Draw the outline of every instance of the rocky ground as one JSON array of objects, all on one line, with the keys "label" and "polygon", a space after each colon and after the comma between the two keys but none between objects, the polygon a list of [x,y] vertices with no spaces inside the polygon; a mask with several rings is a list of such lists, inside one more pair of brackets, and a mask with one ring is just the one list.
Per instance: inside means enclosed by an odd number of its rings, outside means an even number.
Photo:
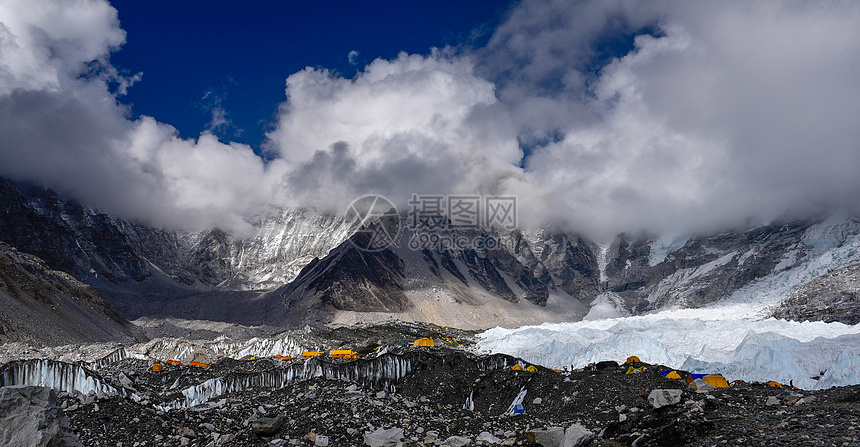
[{"label": "rocky ground", "polygon": [[[318,358],[311,361],[266,359],[244,360],[222,359],[206,368],[167,364],[161,372],[153,372],[149,361],[127,358],[92,373],[119,389],[134,390],[141,402],[118,395],[84,395],[60,392],[56,401],[84,446],[141,446],[145,445],[242,446],[286,445],[321,446],[554,445],[627,446],[818,445],[823,446],[860,445],[860,385],[812,392],[752,383],[735,383],[729,388],[696,393],[684,381],[664,378],[660,365],[636,364],[643,372],[627,374],[628,366],[560,372],[538,367],[535,372],[512,370],[513,364],[529,365],[509,356],[477,356],[457,347],[470,342],[470,334],[461,331],[420,325],[393,325],[370,328],[339,328],[318,335],[366,349],[359,360]],[[299,366],[315,365],[328,371],[367,371],[382,357],[407,359],[411,370],[398,380],[336,380],[323,377],[291,381],[279,387],[261,385],[219,394],[200,406],[165,410],[164,405],[181,397],[181,390],[217,377],[255,377]],[[452,340],[434,348],[405,347],[400,343],[431,332],[437,341]],[[524,414],[510,414],[508,410],[520,395]]]}]

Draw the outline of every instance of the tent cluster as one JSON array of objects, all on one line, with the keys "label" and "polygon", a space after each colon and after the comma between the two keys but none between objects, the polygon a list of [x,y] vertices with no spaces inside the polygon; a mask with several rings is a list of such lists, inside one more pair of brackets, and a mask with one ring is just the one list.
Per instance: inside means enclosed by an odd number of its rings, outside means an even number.
[{"label": "tent cluster", "polygon": [[536,372],[538,371],[536,367],[534,365],[530,365],[526,367],[524,367],[520,364],[516,364],[510,369],[517,371],[521,371]]},{"label": "tent cluster", "polygon": [[182,365],[182,362],[177,360],[166,360],[166,362],[165,363],[173,365]]},{"label": "tent cluster", "polygon": [[274,357],[282,361],[291,360],[292,358],[291,356],[287,355],[275,355]]},{"label": "tent cluster", "polygon": [[[302,353],[302,358],[306,359],[317,356],[321,354],[328,354],[331,358],[354,359],[358,359],[360,355],[356,352],[351,350],[331,350],[327,351],[306,351]],[[276,355],[275,357],[281,360],[289,360],[293,358],[289,356],[280,356]]]},{"label": "tent cluster", "polygon": [[797,389],[797,387],[792,384],[782,384],[776,381],[771,381],[767,382],[767,384],[773,387],[780,388]]},{"label": "tent cluster", "polygon": [[726,379],[720,374],[696,374],[678,370],[665,370],[661,374],[670,379],[683,380],[689,384],[693,383],[697,385],[696,388],[699,389],[699,384],[703,383],[718,388],[728,388],[729,385]]},{"label": "tent cluster", "polygon": [[411,346],[420,347],[434,347],[435,343],[432,338],[428,338],[424,337],[426,338],[421,338],[417,339],[411,343],[413,345]]},{"label": "tent cluster", "polygon": [[197,361],[192,361],[191,363],[190,361],[190,366],[195,367],[204,367],[202,368],[209,367],[210,366],[206,363]]},{"label": "tent cluster", "polygon": [[329,350],[329,356],[333,358],[354,359],[359,358],[359,354],[354,351],[350,350]]}]

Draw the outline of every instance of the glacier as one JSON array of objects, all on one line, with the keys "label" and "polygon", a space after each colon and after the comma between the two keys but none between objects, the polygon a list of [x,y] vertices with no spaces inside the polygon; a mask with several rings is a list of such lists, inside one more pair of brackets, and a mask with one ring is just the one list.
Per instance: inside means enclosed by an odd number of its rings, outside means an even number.
[{"label": "glacier", "polygon": [[[794,322],[769,318],[773,309],[795,289],[830,271],[856,264],[860,259],[860,234],[856,233],[860,223],[853,217],[836,216],[808,229],[803,236],[803,244],[814,248],[813,252],[790,268],[779,266],[771,274],[758,279],[737,290],[727,297],[707,307],[666,310],[639,316],[593,319],[572,323],[545,324],[512,329],[494,328],[481,333],[475,350],[480,353],[504,353],[552,368],[577,368],[602,360],[623,360],[635,354],[643,361],[691,371],[721,373],[730,380],[791,382],[800,388],[819,389],[860,383],[860,325],[851,326],[840,323]],[[719,263],[739,254],[731,252],[713,263]],[[701,273],[703,266],[693,270]],[[606,304],[611,300],[605,299],[600,304]]]},{"label": "glacier", "polygon": [[551,368],[579,368],[603,360],[621,361],[634,354],[643,361],[698,373],[721,373],[729,380],[760,381],[776,380],[806,389],[819,389],[845,385],[860,384],[860,355],[860,325],[850,326],[839,323],[805,322],[801,323],[772,319],[752,320],[740,318],[690,318],[688,309],[682,317],[671,311],[651,315],[524,327],[512,329],[496,328],[481,333],[475,350],[479,353],[503,353]]},{"label": "glacier", "polygon": [[17,361],[5,364],[0,370],[0,386],[24,385],[41,386],[51,388],[57,392],[78,392],[82,394],[117,394],[118,390],[105,382],[94,373],[83,366],[44,359]]}]

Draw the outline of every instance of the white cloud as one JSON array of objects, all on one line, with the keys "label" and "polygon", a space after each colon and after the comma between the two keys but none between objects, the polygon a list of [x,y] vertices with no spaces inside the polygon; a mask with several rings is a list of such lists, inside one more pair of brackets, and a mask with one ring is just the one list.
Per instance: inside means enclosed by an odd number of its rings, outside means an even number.
[{"label": "white cloud", "polygon": [[[105,1],[52,2],[8,0],[0,3],[0,174],[39,181],[111,213],[169,226],[199,227],[217,225],[242,229],[247,215],[264,205],[317,205],[337,212],[361,194],[382,193],[402,205],[412,193],[450,193],[517,194],[521,222],[535,225],[554,218],[597,237],[623,230],[691,231],[777,216],[787,210],[817,206],[856,206],[860,192],[860,126],[860,4],[854,2],[686,1],[524,1],[518,4],[482,50],[433,50],[427,55],[400,55],[392,60],[375,60],[350,80],[323,69],[309,68],[286,77],[286,95],[266,148],[276,158],[266,163],[246,145],[224,143],[208,132],[193,140],[180,139],[173,128],[148,117],[132,122],[115,98],[140,76],[122,77],[109,65],[108,55],[125,41],[114,11]],[[607,59],[600,49],[609,36],[651,30],[636,38],[634,50]],[[218,130],[228,117],[213,107],[212,128]],[[518,140],[534,151],[524,161]]]},{"label": "white cloud", "polygon": [[121,216],[174,227],[195,228],[218,225],[240,230],[248,227],[243,218],[261,204],[269,193],[259,188],[265,170],[261,159],[247,146],[221,143],[210,134],[204,134],[196,141],[179,139],[174,128],[146,116],[132,123],[108,87],[111,82],[118,84],[117,95],[140,76],[122,78],[107,62],[109,52],[123,43],[125,34],[119,27],[115,11],[105,1],[41,2],[6,1],[0,4],[0,167],[2,175],[39,182],[103,210]]},{"label": "white cloud", "polygon": [[[749,218],[773,218],[789,210],[803,210],[813,206],[858,206],[860,179],[854,171],[860,164],[860,128],[855,124],[860,108],[860,5],[848,2],[686,2],[682,1],[558,3],[525,1],[493,39],[482,72],[501,63],[495,56],[536,54],[497,79],[517,121],[526,129],[559,130],[565,137],[538,150],[527,162],[529,178],[546,192],[566,220],[596,232],[639,229],[692,231],[742,223]],[[652,24],[660,29],[660,37],[638,36],[633,52],[611,63],[595,75],[583,68],[594,54],[581,50],[615,21],[631,28]],[[552,20],[566,24],[564,30],[533,28],[529,25]],[[553,79],[574,80],[554,86],[551,95],[542,89],[548,72]],[[554,111],[554,117],[536,123],[527,116],[544,117],[535,105]],[[567,50],[558,39],[582,32]],[[555,47],[557,58],[546,56]]]},{"label": "white cloud", "polygon": [[428,56],[402,54],[392,61],[377,59],[353,79],[344,79],[324,70],[308,68],[287,78],[287,102],[282,106],[276,128],[270,135],[271,143],[285,162],[300,168],[288,179],[291,188],[322,197],[329,197],[328,191],[347,186],[346,190],[330,196],[339,199],[344,208],[352,198],[368,193],[383,193],[402,205],[412,193],[432,193],[471,192],[492,187],[498,176],[515,170],[521,155],[515,139],[515,130],[506,124],[506,113],[495,98],[492,84],[474,75],[470,59],[435,50]]}]

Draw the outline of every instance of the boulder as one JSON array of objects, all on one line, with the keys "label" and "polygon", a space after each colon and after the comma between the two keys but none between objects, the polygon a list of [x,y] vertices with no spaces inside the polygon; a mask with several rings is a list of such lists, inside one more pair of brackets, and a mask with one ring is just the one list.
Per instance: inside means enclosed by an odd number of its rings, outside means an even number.
[{"label": "boulder", "polygon": [[455,447],[463,447],[467,446],[471,444],[471,440],[469,438],[458,436],[451,436],[444,441],[440,446]]},{"label": "boulder", "polygon": [[57,397],[53,389],[34,386],[8,386],[0,388],[0,436],[0,445],[9,446],[25,446],[40,447],[44,446],[59,447],[71,446],[82,447],[80,442],[69,426],[68,419],[57,405]]},{"label": "boulder", "polygon": [[716,390],[716,387],[712,385],[704,380],[700,378],[698,378],[688,384],[688,388],[697,392],[698,393],[706,393],[710,391]]},{"label": "boulder", "polygon": [[501,444],[503,440],[485,431],[479,434],[476,439],[476,442],[483,442],[494,445]]},{"label": "boulder", "polygon": [[562,447],[565,435],[564,429],[560,427],[550,427],[545,429],[536,429],[526,433],[528,438],[529,442],[538,444],[544,447]]},{"label": "boulder", "polygon": [[404,430],[401,428],[396,428],[385,429],[379,428],[372,432],[364,433],[364,441],[367,446],[374,447],[394,447],[404,437]]},{"label": "boulder", "polygon": [[658,409],[662,407],[676,404],[680,402],[683,392],[682,390],[676,389],[653,389],[648,396],[648,401],[652,406],[653,408]]},{"label": "boulder", "polygon": [[256,420],[251,422],[250,425],[253,433],[263,436],[270,436],[275,434],[280,431],[285,419],[284,417],[279,415],[280,416],[268,417],[261,417]]},{"label": "boulder", "polygon": [[565,431],[563,443],[563,447],[577,447],[586,445],[594,436],[595,434],[582,425],[577,423],[568,427]]}]

